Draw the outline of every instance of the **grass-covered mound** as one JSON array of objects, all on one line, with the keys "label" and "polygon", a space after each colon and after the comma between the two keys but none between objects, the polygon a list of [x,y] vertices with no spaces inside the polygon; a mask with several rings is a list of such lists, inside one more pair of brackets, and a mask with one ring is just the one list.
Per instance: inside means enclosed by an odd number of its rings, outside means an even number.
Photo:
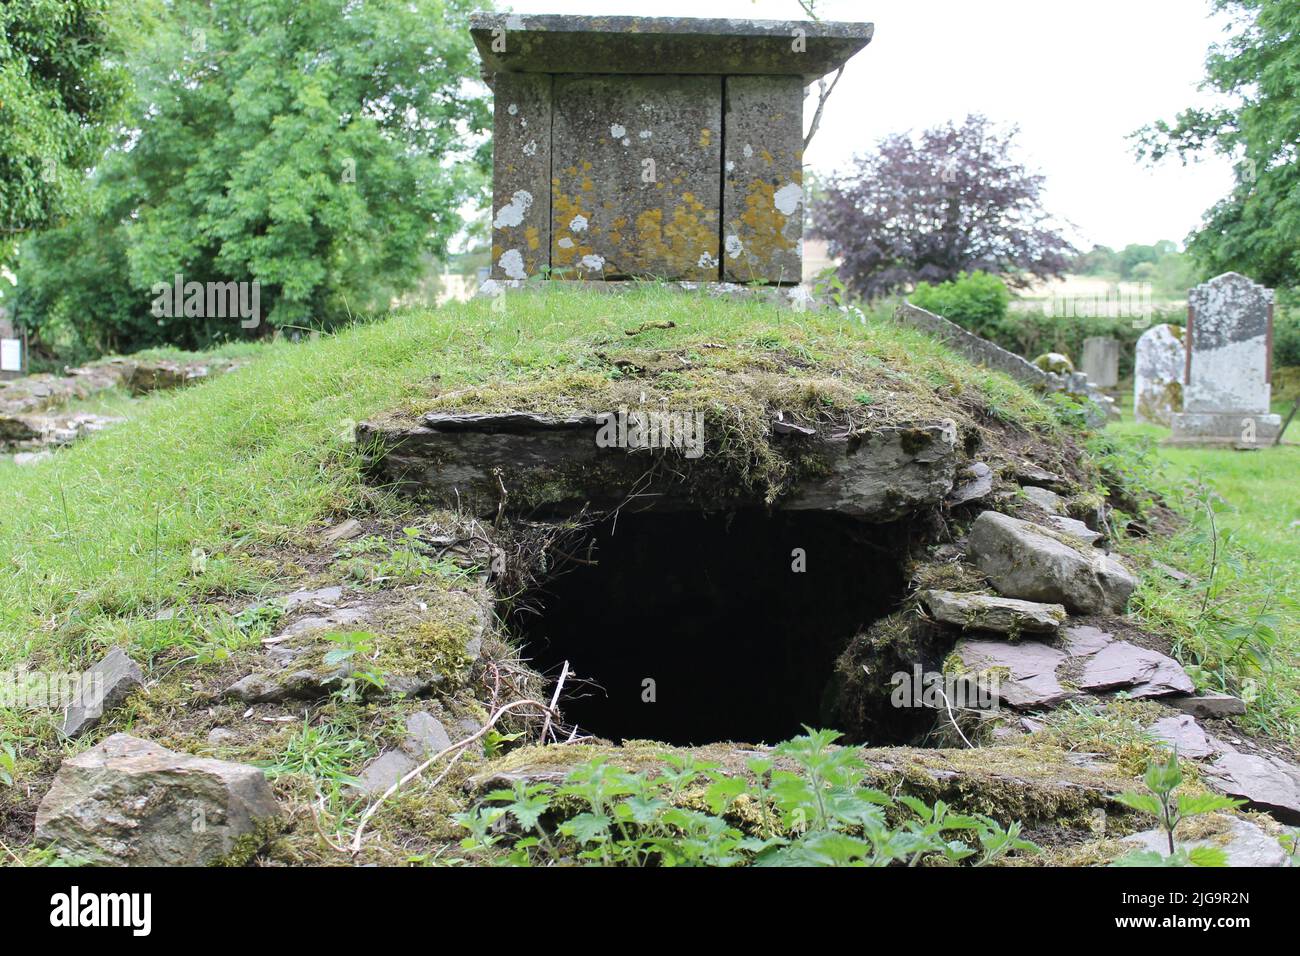
[{"label": "grass-covered mound", "polygon": [[[584,401],[574,393],[605,391],[607,403],[678,387],[699,390],[719,381],[730,364],[792,370],[807,391],[793,401],[883,421],[943,417],[970,420],[973,413],[1050,431],[1058,427],[1049,410],[1018,385],[972,367],[920,334],[881,324],[858,324],[840,314],[795,314],[772,306],[719,301],[650,289],[623,297],[569,292],[514,298],[503,315],[481,302],[401,315],[312,341],[269,345],[244,355],[254,360],[244,369],[197,388],[151,398],[137,407],[130,421],[32,468],[0,470],[5,508],[0,527],[0,665],[37,655],[75,665],[112,643],[130,643],[130,621],[172,605],[281,587],[292,574],[272,557],[276,548],[301,538],[315,522],[361,507],[388,508],[360,480],[351,440],[355,422],[397,408],[426,409],[440,405],[562,407]],[[631,380],[617,354],[638,351],[700,357],[699,369]],[[631,338],[627,331],[673,322],[673,329],[650,328]],[[719,385],[714,397],[725,406],[732,397]]]},{"label": "grass-covered mound", "polygon": [[[368,481],[353,436],[356,423],[443,410],[570,412],[642,404],[703,408],[740,476],[780,494],[788,463],[766,445],[774,409],[806,424],[897,425],[948,419],[957,425],[963,458],[1035,462],[1072,478],[1072,500],[1094,509],[1107,486],[1141,487],[1119,452],[1095,463],[1082,449],[1071,408],[1044,401],[1002,376],[976,368],[922,334],[836,312],[799,314],[760,304],[682,295],[651,286],[616,296],[568,290],[510,297],[503,312],[484,302],[402,314],[319,339],[241,348],[242,369],[186,390],[120,404],[129,420],[29,468],[0,467],[5,510],[0,526],[0,669],[80,670],[118,645],[144,668],[147,689],[77,742],[60,741],[53,716],[0,706],[0,743],[12,749],[14,787],[0,787],[0,842],[13,860],[48,861],[31,843],[33,810],[62,758],[122,730],[177,750],[258,764],[267,770],[289,820],[262,859],[282,863],[446,861],[466,831],[452,818],[474,798],[472,780],[511,747],[537,737],[537,721],[510,719],[481,737],[463,759],[393,797],[372,820],[361,857],[342,852],[368,802],[348,786],[379,753],[401,744],[408,715],[432,707],[454,738],[481,724],[501,699],[549,694],[498,623],[475,619],[494,596],[486,581],[495,543],[511,539],[510,520],[487,534],[466,515],[427,508]],[[967,782],[936,789],[933,773],[897,768],[923,800],[955,800],[1008,826],[1013,808],[1040,799],[1016,781],[1047,787],[1073,809],[1060,828],[1035,817],[1039,843],[1079,845],[1079,822],[1150,753],[1148,739],[1109,754],[1115,721],[1104,715],[1000,752],[999,773],[980,777],[968,756],[928,750],[940,780],[955,766]],[[316,699],[251,704],[225,696],[233,682],[266,665],[263,641],[318,609],[285,610],[266,596],[341,584],[350,607],[365,605],[369,617],[334,634],[303,637],[303,669],[325,671],[340,657],[372,661],[364,678],[425,677],[430,666],[453,676],[419,701],[353,680]],[[1104,755],[1090,790],[1078,791],[1067,754],[1080,750]],[[1166,616],[1192,613],[1196,595],[1157,592],[1145,604]],[[349,518],[359,522],[355,534],[331,541],[322,534]],[[873,770],[867,782],[896,785],[884,770]]]}]

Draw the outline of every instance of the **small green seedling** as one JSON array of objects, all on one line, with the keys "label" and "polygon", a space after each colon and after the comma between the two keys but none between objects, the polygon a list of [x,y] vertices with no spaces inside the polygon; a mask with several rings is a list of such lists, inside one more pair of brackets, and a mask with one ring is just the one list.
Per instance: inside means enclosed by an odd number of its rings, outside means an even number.
[{"label": "small green seedling", "polygon": [[1226,866],[1226,853],[1221,849],[1212,847],[1176,848],[1175,832],[1179,823],[1189,817],[1236,808],[1242,805],[1243,801],[1212,794],[1174,794],[1183,778],[1176,751],[1171,751],[1167,760],[1150,762],[1144,775],[1144,782],[1150,793],[1129,791],[1117,795],[1115,799],[1129,807],[1156,817],[1167,840],[1168,856],[1152,851],[1136,851],[1116,861],[1115,866]]}]

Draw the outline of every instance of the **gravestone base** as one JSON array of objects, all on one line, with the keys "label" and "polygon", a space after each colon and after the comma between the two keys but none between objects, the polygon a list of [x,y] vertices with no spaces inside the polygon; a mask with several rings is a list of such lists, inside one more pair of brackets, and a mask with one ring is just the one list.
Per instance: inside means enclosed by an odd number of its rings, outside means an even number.
[{"label": "gravestone base", "polygon": [[1283,425],[1280,415],[1243,412],[1182,412],[1171,415],[1172,434],[1167,443],[1189,445],[1225,445],[1246,448],[1273,445]]},{"label": "gravestone base", "polygon": [[659,281],[611,281],[572,279],[553,279],[546,281],[531,281],[488,279],[481,284],[475,295],[477,299],[493,299],[504,294],[508,298],[516,294],[543,295],[565,289],[578,289],[610,294],[645,292],[650,287],[667,290],[671,292],[742,301],[756,301],[786,307],[798,312],[837,308],[830,296],[815,293],[807,284],[777,285],[746,285],[728,282]]}]

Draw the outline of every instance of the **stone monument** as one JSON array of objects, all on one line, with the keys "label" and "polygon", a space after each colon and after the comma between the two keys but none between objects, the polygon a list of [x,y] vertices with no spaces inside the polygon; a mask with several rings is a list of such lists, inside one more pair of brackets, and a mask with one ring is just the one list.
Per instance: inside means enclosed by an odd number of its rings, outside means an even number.
[{"label": "stone monument", "polygon": [[24,343],[17,332],[4,307],[0,305],[0,380],[23,376],[25,368]]},{"label": "stone monument", "polygon": [[494,95],[494,151],[491,277],[499,281],[531,277],[609,280],[643,277],[706,282],[797,284],[802,272],[802,110],[805,85],[837,69],[871,40],[873,25],[858,23],[633,17],[474,14],[470,29]]},{"label": "stone monument", "polygon": [[1172,415],[1183,410],[1183,379],[1186,363],[1186,354],[1183,328],[1172,324],[1161,324],[1148,329],[1137,341],[1135,351],[1134,384],[1134,416],[1137,421],[1169,427]]},{"label": "stone monument", "polygon": [[1190,290],[1188,301],[1187,352],[1184,373],[1184,402],[1182,412],[1171,417],[1171,442],[1223,444],[1251,447],[1273,443],[1281,428],[1281,416],[1270,413],[1274,292],[1239,274],[1228,272]]},{"label": "stone monument", "polygon": [[1082,369],[1092,384],[1100,388],[1114,388],[1118,383],[1119,359],[1119,342],[1115,338],[1107,336],[1088,337],[1083,342]]}]

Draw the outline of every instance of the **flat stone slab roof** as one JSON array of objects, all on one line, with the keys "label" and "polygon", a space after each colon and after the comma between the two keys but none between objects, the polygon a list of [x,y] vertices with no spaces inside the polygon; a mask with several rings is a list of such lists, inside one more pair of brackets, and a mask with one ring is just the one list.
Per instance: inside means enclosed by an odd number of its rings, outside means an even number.
[{"label": "flat stone slab roof", "polygon": [[485,75],[501,72],[547,73],[799,75],[810,81],[835,70],[870,42],[875,29],[872,23],[702,18],[499,14],[475,13],[470,17],[470,30],[483,62]]}]

